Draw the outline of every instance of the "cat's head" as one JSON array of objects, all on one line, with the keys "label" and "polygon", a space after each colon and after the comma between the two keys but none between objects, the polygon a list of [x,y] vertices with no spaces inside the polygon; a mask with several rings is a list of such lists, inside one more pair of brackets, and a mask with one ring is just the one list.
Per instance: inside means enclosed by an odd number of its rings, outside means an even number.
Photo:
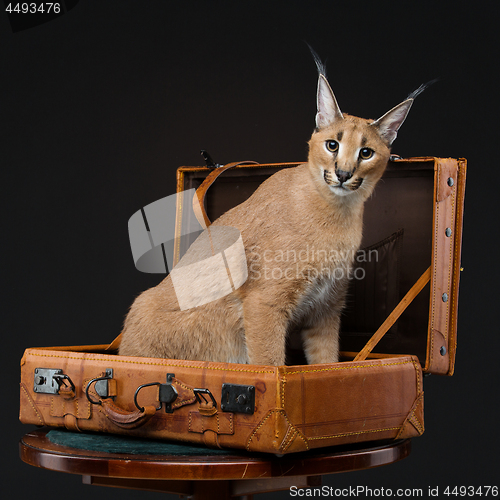
[{"label": "cat's head", "polygon": [[313,177],[319,189],[328,196],[335,195],[350,198],[368,198],[386,168],[390,155],[391,146],[412,105],[414,99],[425,87],[423,86],[412,94],[404,101],[389,111],[377,120],[364,119],[342,113],[321,67],[318,63],[319,75],[317,97],[316,129],[309,142],[309,163]]}]

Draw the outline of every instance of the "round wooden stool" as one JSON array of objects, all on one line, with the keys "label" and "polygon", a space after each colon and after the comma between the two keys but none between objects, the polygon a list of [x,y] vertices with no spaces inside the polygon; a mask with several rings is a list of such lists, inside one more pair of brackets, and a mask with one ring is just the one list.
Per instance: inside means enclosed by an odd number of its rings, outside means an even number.
[{"label": "round wooden stool", "polygon": [[23,461],[31,465],[57,471],[82,475],[84,484],[90,484],[173,493],[185,498],[204,500],[237,498],[251,500],[253,494],[298,488],[320,487],[322,475],[359,470],[389,464],[407,457],[411,450],[410,439],[395,441],[371,443],[327,448],[278,457],[271,455],[228,450],[213,450],[188,445],[90,433],[73,433],[68,431],[43,428],[26,434],[20,441],[20,455]]}]

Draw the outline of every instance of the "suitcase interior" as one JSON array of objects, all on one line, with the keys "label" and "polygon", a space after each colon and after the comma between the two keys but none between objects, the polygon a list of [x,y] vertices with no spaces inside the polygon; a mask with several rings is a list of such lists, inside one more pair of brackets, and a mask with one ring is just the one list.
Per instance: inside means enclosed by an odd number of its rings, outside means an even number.
[{"label": "suitcase interior", "polygon": [[[435,183],[435,158],[417,158],[391,161],[371,198],[366,203],[364,215],[364,231],[361,251],[358,255],[355,266],[358,279],[352,279],[342,320],[341,335],[341,350],[344,354],[344,359],[351,359],[366,343],[406,293],[431,264],[433,239],[433,219]],[[430,310],[430,288],[427,284],[394,325],[376,346],[375,352],[389,354],[412,354],[418,357],[423,367],[426,363]],[[293,167],[298,163],[287,164],[238,166],[223,173],[209,189],[206,199],[206,211],[212,222],[222,214],[250,197],[260,184],[279,169]],[[178,171],[178,191],[198,188],[210,171],[206,168],[182,167]],[[304,364],[305,360],[297,336],[293,335],[287,355],[287,364]]]}]

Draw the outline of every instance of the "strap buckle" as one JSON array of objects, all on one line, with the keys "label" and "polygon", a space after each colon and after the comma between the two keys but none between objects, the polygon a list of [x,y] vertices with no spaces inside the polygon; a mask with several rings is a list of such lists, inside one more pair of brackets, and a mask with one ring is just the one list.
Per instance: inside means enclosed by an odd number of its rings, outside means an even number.
[{"label": "strap buckle", "polygon": [[213,404],[213,408],[217,408],[217,403],[214,397],[211,392],[207,389],[203,388],[194,388],[193,391],[196,399],[198,403],[202,404],[203,403],[207,404],[210,402],[202,395],[206,394],[209,396]]}]

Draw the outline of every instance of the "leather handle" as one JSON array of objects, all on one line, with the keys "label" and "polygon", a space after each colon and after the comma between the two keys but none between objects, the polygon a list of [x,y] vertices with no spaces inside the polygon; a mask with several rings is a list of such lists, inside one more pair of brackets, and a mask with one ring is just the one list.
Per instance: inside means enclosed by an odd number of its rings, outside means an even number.
[{"label": "leather handle", "polygon": [[145,406],[142,410],[126,411],[115,404],[109,399],[105,399],[101,401],[101,406],[109,420],[119,427],[126,429],[131,429],[139,427],[147,423],[156,412],[156,408],[153,406]]},{"label": "leather handle", "polygon": [[214,169],[209,174],[198,188],[193,199],[193,208],[195,215],[201,226],[205,229],[212,224],[205,210],[205,197],[209,188],[222,173],[231,168],[241,165],[245,165],[258,164],[258,162],[250,161],[243,161],[239,162],[233,162]]},{"label": "leather handle", "polygon": [[370,339],[354,359],[354,361],[364,361],[373,349],[413,300],[430,280],[431,274],[431,267],[429,267],[411,288],[396,307]]}]

